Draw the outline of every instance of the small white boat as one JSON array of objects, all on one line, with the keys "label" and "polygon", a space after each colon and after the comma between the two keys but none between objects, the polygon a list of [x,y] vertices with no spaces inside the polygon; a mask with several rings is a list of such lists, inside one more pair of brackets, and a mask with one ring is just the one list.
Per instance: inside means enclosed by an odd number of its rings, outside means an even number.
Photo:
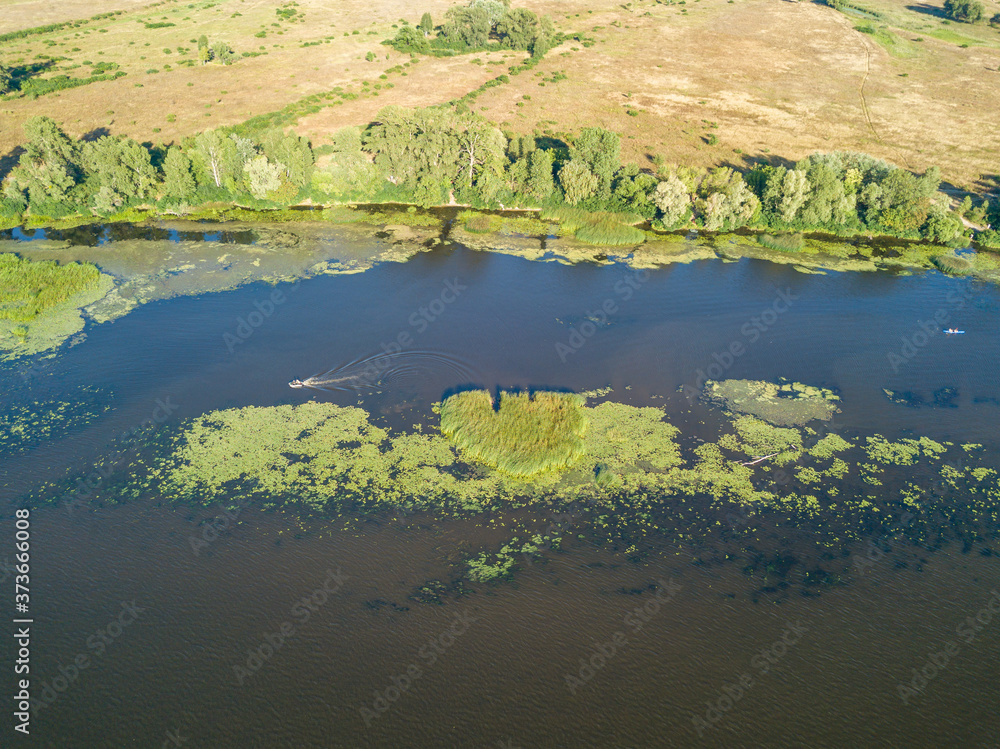
[{"label": "small white boat", "polygon": [[963,330],[951,329],[947,329],[943,331],[943,332],[950,335],[955,334],[963,334],[966,332]]}]

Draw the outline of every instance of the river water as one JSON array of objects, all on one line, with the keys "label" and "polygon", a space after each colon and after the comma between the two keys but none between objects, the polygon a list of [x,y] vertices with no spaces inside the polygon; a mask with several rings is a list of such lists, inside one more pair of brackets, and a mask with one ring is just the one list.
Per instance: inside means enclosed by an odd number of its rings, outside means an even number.
[{"label": "river water", "polygon": [[[760,596],[740,565],[695,565],[684,548],[665,542],[640,559],[572,531],[563,547],[499,585],[457,584],[463,554],[503,543],[507,515],[444,520],[422,515],[328,520],[260,510],[252,501],[207,545],[192,544],[223,508],[179,506],[160,496],[118,505],[105,495],[90,503],[42,505],[32,509],[32,690],[56,696],[33,717],[30,746],[77,747],[159,746],[218,747],[744,747],[945,746],[996,747],[1000,738],[998,663],[1000,619],[987,608],[1000,585],[996,534],[975,544],[876,557],[864,574],[813,593],[792,585],[782,595]],[[12,556],[13,503],[50,479],[88,474],[115,437],[154,415],[169,426],[214,409],[320,400],[363,405],[381,423],[399,427],[433,422],[430,406],[455,387],[591,389],[611,386],[618,401],[661,406],[686,435],[709,437],[716,414],[683,392],[707,377],[797,381],[834,389],[842,398],[838,429],[980,444],[997,456],[996,422],[1000,412],[1000,291],[992,286],[936,274],[842,273],[811,275],[759,261],[701,261],[638,272],[622,265],[544,263],[447,246],[365,272],[151,302],[110,324],[88,326],[86,340],[30,371],[9,363],[0,372],[8,407],[72,398],[84,384],[110,408],[93,422],[0,460],[9,530],[0,559]],[[345,372],[394,346],[378,388],[289,389],[287,381],[333,370]],[[433,579],[451,585],[439,604],[414,601],[413,590]],[[112,469],[120,474],[139,469],[144,455],[128,453]],[[945,336],[941,327],[963,328],[965,335]],[[5,637],[4,664],[14,661]]]}]

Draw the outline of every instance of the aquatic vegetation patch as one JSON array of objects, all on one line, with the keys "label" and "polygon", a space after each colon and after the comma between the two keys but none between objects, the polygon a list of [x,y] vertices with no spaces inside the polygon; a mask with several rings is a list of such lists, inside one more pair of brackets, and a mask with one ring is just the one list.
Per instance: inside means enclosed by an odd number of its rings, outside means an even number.
[{"label": "aquatic vegetation patch", "polygon": [[492,233],[500,230],[502,223],[501,217],[496,215],[482,213],[475,211],[462,211],[456,216],[456,221],[460,222],[466,230],[475,233]]},{"label": "aquatic vegetation patch", "polygon": [[542,547],[549,544],[558,547],[559,537],[553,538],[547,535],[536,534],[523,543],[516,536],[502,546],[497,552],[482,552],[466,560],[467,576],[472,582],[495,582],[512,577],[517,567],[517,556],[531,560],[537,555]]},{"label": "aquatic vegetation patch", "polygon": [[852,448],[853,444],[834,432],[826,435],[816,442],[808,451],[811,456],[819,459],[823,459],[832,457],[838,453]]},{"label": "aquatic vegetation patch", "polygon": [[0,359],[39,353],[59,346],[66,340],[83,330],[85,324],[81,310],[106,296],[114,287],[114,280],[89,263],[67,263],[61,265],[53,261],[23,259],[13,254],[3,252],[0,256],[0,350],[4,349],[8,351]]},{"label": "aquatic vegetation patch", "polygon": [[57,441],[95,421],[110,410],[112,406],[98,387],[84,386],[75,389],[66,400],[37,401],[27,405],[16,404],[6,405],[0,416],[0,453],[22,453],[44,443]]},{"label": "aquatic vegetation patch", "polygon": [[717,444],[723,447],[741,452],[754,459],[765,456],[772,456],[776,464],[783,464],[797,458],[802,449],[802,435],[798,430],[778,427],[752,416],[746,415],[737,417],[734,421],[735,433],[722,436]]},{"label": "aquatic vegetation patch", "polygon": [[441,403],[441,431],[461,449],[463,457],[483,463],[511,476],[528,477],[551,471],[559,471],[575,463],[584,452],[583,439],[587,430],[587,418],[583,410],[584,400],[582,396],[570,393],[537,392],[533,394],[501,392],[496,409],[488,392],[479,390],[456,393]]},{"label": "aquatic vegetation patch", "polygon": [[30,322],[45,312],[81,292],[99,285],[100,271],[91,263],[69,263],[60,265],[53,261],[35,261],[19,257],[13,254],[0,254],[0,319],[22,322]]},{"label": "aquatic vegetation patch", "polygon": [[634,225],[644,220],[641,215],[633,213],[619,213],[604,211],[593,212],[566,205],[547,207],[541,211],[540,218],[546,221],[557,221],[562,232],[572,234],[582,227],[604,221],[611,221],[623,225]]},{"label": "aquatic vegetation patch", "polygon": [[[812,564],[840,565],[831,575],[850,576],[851,558],[838,553],[867,538],[904,535],[912,543],[936,547],[955,537],[969,544],[1000,537],[1000,487],[991,452],[919,438],[892,441],[880,435],[825,435],[817,440],[813,429],[779,426],[745,413],[732,418],[713,443],[691,439],[666,420],[665,410],[602,400],[593,405],[577,405],[588,423],[581,453],[571,466],[522,478],[489,468],[436,430],[393,431],[376,425],[363,409],[323,403],[216,411],[186,422],[156,447],[147,474],[120,471],[121,483],[107,487],[103,497],[157,496],[206,504],[243,502],[252,495],[265,507],[287,507],[329,515],[379,513],[393,510],[428,511],[440,517],[481,513],[493,521],[510,518],[506,511],[528,506],[570,513],[585,538],[635,552],[645,543],[677,542],[698,562],[731,560],[732,539],[752,542],[735,553],[761,556],[762,538],[784,549],[790,528],[809,532],[795,536],[815,555]],[[515,572],[520,561],[542,555],[546,531],[518,525],[518,535],[498,548],[464,552],[461,573],[476,582],[500,581]],[[943,462],[950,449],[959,459]],[[588,393],[590,399],[606,398],[608,394]]]},{"label": "aquatic vegetation patch", "polygon": [[123,494],[129,496],[155,491],[185,501],[216,500],[249,493],[262,497],[263,506],[300,505],[319,511],[377,511],[393,507],[444,511],[480,511],[493,500],[514,498],[516,491],[497,474],[483,474],[461,469],[452,446],[442,437],[417,432],[393,435],[371,423],[364,409],[309,402],[298,406],[252,407],[211,412],[189,422],[173,439],[147,476],[134,482]]},{"label": "aquatic vegetation patch", "polygon": [[709,381],[704,384],[703,397],[709,402],[718,405],[733,413],[749,414],[781,426],[802,425],[813,420],[830,420],[838,409],[835,404],[839,399],[832,391],[799,383],[785,383],[777,384],[765,381],[737,380]]},{"label": "aquatic vegetation patch", "polygon": [[865,448],[870,460],[883,464],[890,464],[907,466],[912,465],[921,457],[938,458],[947,451],[947,447],[926,437],[922,437],[918,439],[904,439],[898,442],[891,442],[881,435],[868,436]]}]

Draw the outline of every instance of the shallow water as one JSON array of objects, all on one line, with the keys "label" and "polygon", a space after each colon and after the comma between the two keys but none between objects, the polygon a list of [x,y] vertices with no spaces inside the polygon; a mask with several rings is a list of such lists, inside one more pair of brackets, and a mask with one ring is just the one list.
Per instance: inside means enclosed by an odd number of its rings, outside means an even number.
[{"label": "shallow water", "polygon": [[[995,537],[972,547],[890,554],[846,585],[761,598],[738,565],[692,566],[689,551],[665,542],[640,560],[570,533],[564,550],[519,571],[512,584],[474,585],[434,606],[409,598],[426,580],[454,580],[462,555],[502,544],[513,516],[444,521],[415,516],[328,521],[260,511],[250,502],[229,528],[196,554],[191,544],[222,508],[178,507],[151,499],[122,506],[40,507],[33,510],[33,691],[82,652],[93,661],[32,724],[33,744],[66,747],[161,745],[176,730],[193,746],[484,746],[541,747],[774,746],[994,746],[1000,736],[995,669],[1000,623],[992,619],[967,643],[956,629],[983,609],[999,582]],[[935,274],[807,274],[757,261],[698,262],[645,272],[619,266],[542,264],[451,246],[357,275],[322,277],[276,287],[251,285],[232,291],[152,302],[109,324],[89,327],[86,341],[31,369],[9,365],[0,370],[0,384],[10,405],[60,399],[84,383],[97,388],[113,409],[91,424],[20,455],[0,455],[2,485],[13,500],[56,476],[87,474],[114,438],[160,410],[170,425],[213,409],[321,400],[363,405],[385,423],[401,427],[434,420],[429,406],[456,387],[592,389],[611,385],[618,400],[662,406],[685,433],[712,439],[718,416],[679,391],[704,377],[794,380],[837,390],[843,401],[835,422],[846,430],[981,443],[996,456],[1000,384],[993,371],[1000,349],[997,287]],[[380,362],[376,388],[290,389],[288,380]],[[99,656],[87,640],[133,600],[144,610]],[[905,705],[897,689],[950,641],[959,649]],[[304,621],[295,605],[339,568],[345,581]],[[240,685],[236,671],[269,635],[282,646]],[[572,692],[565,678],[602,651],[593,677]],[[410,665],[410,684],[392,703],[375,700],[396,694]],[[906,394],[911,406],[889,400],[882,388]],[[448,637],[456,616],[466,617],[465,632]],[[943,336],[941,327],[968,330],[964,336]],[[719,719],[699,732],[694,718]],[[285,621],[295,633],[275,639]],[[127,473],[131,453],[114,470]]]}]

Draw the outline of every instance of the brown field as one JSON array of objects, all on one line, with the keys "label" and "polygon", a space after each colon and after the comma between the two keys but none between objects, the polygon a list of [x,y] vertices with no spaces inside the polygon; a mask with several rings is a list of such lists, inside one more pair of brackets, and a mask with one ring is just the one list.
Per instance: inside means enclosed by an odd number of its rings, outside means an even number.
[{"label": "brown field", "polygon": [[[815,3],[780,0],[693,0],[678,6],[647,0],[619,3],[607,0],[515,0],[515,4],[553,15],[560,31],[585,33],[597,42],[588,48],[574,41],[550,52],[538,67],[480,95],[475,106],[483,115],[515,132],[569,132],[595,123],[622,133],[625,156],[645,164],[656,153],[675,163],[740,165],[765,155],[795,160],[816,150],[859,149],[919,171],[937,163],[952,184],[985,186],[1000,170],[1000,131],[995,124],[1000,92],[1000,32],[985,25],[945,24],[934,6],[918,6],[903,0],[872,0],[864,6],[880,13],[892,36],[881,38],[854,30],[863,20]],[[449,0],[423,0],[418,4],[373,0],[299,0],[305,23],[280,22],[274,11],[281,3],[244,0],[186,3],[171,0],[153,7],[125,1],[114,4],[16,2],[18,22],[5,21],[2,31],[124,9],[124,15],[4,44],[0,58],[6,64],[31,61],[39,54],[68,57],[59,66],[101,61],[118,63],[127,76],[37,98],[0,101],[0,156],[21,141],[20,123],[33,114],[51,115],[77,136],[102,128],[146,140],[169,142],[209,127],[232,124],[337,86],[359,92],[362,80],[394,87],[305,116],[295,128],[318,142],[340,126],[366,123],[386,103],[420,106],[456,99],[523,59],[523,53],[482,53],[442,59],[428,57],[383,81],[378,78],[385,69],[410,60],[379,44],[402,15],[415,23],[426,9],[440,22]],[[237,50],[269,53],[230,65],[178,66],[179,59],[196,59],[195,39],[202,33]],[[139,21],[176,23],[163,29],[148,29]],[[67,75],[88,76],[90,67],[79,67]],[[988,16],[1000,11],[996,2],[986,1]],[[369,50],[378,55],[374,63],[363,60]]]}]

